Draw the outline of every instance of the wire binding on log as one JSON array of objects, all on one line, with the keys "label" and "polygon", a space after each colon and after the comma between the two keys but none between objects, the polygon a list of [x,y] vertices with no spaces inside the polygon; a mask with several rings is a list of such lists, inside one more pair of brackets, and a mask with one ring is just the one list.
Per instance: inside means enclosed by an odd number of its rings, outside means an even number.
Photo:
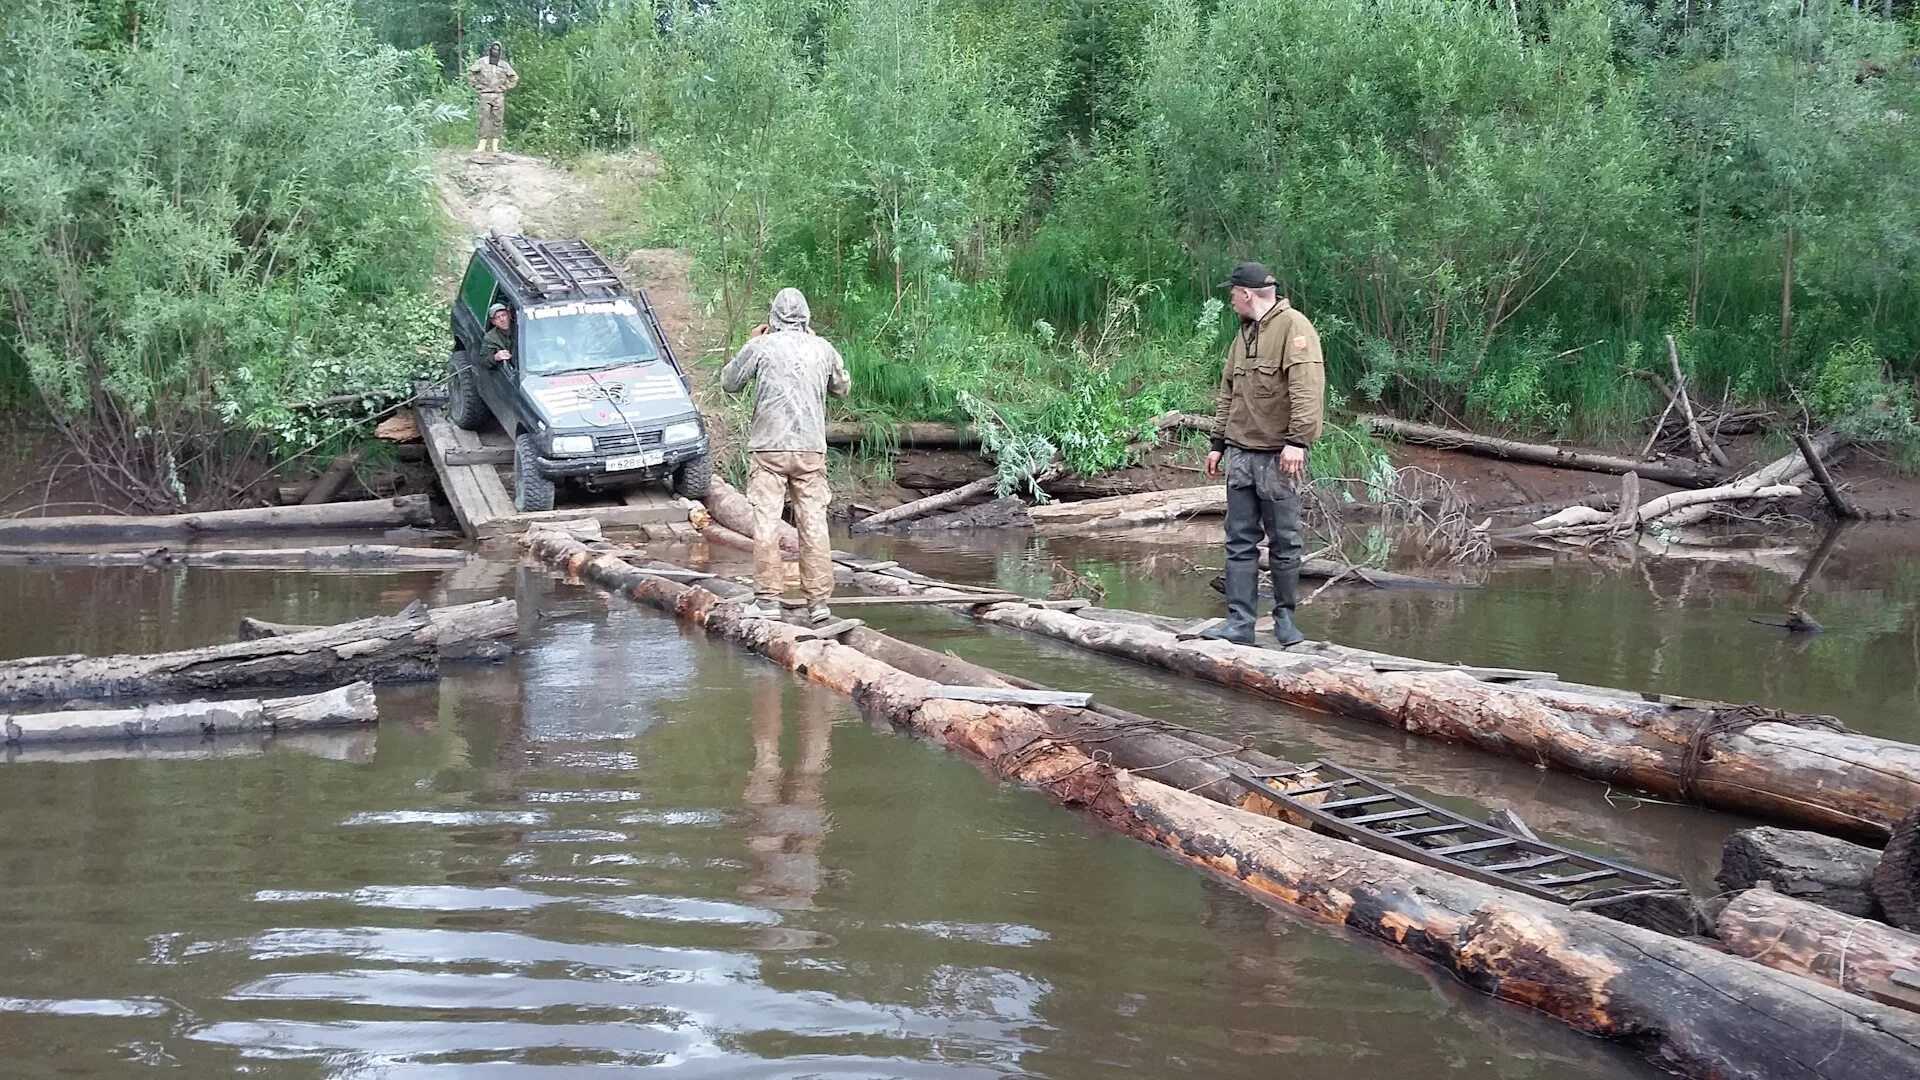
[{"label": "wire binding on log", "polygon": [[1734,707],[1715,709],[1694,728],[1678,778],[1680,794],[1688,802],[1699,803],[1698,784],[1703,765],[1708,761],[1708,741],[1717,736],[1734,734],[1761,723],[1777,723],[1806,728],[1820,728],[1843,734],[1851,732],[1836,716],[1792,713],[1751,704]]}]

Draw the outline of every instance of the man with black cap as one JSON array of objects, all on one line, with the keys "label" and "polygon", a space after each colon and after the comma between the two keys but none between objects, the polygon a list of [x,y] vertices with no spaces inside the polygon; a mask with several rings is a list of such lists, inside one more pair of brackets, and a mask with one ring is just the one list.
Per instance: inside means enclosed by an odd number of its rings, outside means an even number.
[{"label": "man with black cap", "polygon": [[1277,282],[1260,262],[1241,262],[1222,286],[1230,289],[1230,302],[1241,321],[1228,353],[1215,399],[1216,431],[1205,467],[1210,478],[1226,473],[1228,493],[1225,587],[1229,614],[1225,623],[1203,632],[1203,637],[1254,644],[1254,614],[1258,591],[1258,544],[1266,537],[1275,603],[1274,635],[1283,647],[1305,640],[1293,623],[1301,555],[1298,484],[1305,479],[1308,448],[1321,432],[1324,403],[1324,363],[1318,334],[1308,319],[1277,294]]}]

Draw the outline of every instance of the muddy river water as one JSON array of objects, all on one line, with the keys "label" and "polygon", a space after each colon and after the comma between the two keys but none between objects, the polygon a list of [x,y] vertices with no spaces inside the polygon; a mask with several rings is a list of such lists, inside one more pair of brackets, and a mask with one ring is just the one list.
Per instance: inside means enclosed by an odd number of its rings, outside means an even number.
[{"label": "muddy river water", "polygon": [[[622,1073],[709,1077],[1246,1076],[1605,1078],[1658,1075],[1626,1052],[1468,991],[1400,955],[1275,911],[932,746],[865,724],[844,699],[621,601],[503,561],[448,573],[352,574],[0,567],[0,656],[180,648],[229,639],[240,616],[318,624],[428,602],[519,596],[523,652],[503,665],[454,668],[439,684],[382,688],[378,731],[7,756],[0,766],[0,1076],[567,1077]],[[1328,590],[1302,612],[1308,633],[1416,656],[1557,670],[1563,677],[1832,713],[1867,732],[1920,741],[1920,558],[1864,533],[1841,541],[1807,603],[1829,631],[1804,642],[1746,620],[1777,615],[1804,561],[1620,564],[1541,558],[1469,573],[1481,587],[1446,591]],[[863,611],[869,622],[924,644],[1190,726],[1237,735],[1296,759],[1323,754],[1465,809],[1512,808],[1543,834],[1677,873],[1705,893],[1732,817],[1650,801],[1504,760],[1274,706],[919,608]],[[1153,544],[998,536],[864,544],[943,577],[1042,591],[1061,565],[1106,584],[1113,606],[1211,615],[1213,551],[1184,538]]]}]

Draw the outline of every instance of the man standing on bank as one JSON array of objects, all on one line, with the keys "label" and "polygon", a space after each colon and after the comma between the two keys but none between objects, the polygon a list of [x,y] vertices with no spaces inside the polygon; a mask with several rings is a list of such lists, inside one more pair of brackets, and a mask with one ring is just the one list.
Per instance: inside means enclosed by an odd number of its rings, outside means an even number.
[{"label": "man standing on bank", "polygon": [[511,64],[503,57],[501,43],[497,40],[490,43],[484,56],[476,59],[467,72],[468,83],[479,97],[478,140],[475,153],[489,151],[499,153],[504,121],[505,94],[517,86],[518,76]]},{"label": "man standing on bank", "polygon": [[833,618],[827,604],[834,582],[826,514],[831,495],[826,472],[825,398],[847,396],[851,379],[840,354],[830,343],[812,332],[808,302],[799,289],[785,287],[774,297],[767,322],[752,329],[749,340],[721,371],[722,388],[729,393],[741,392],[751,381],[757,386],[748,443],[753,465],[746,492],[754,514],[756,597],[747,614],[779,619],[786,574],[779,547],[783,503],[791,500],[798,534],[800,575],[810,624],[823,626]]},{"label": "man standing on bank", "polygon": [[1258,546],[1263,534],[1267,541],[1274,599],[1274,635],[1283,648],[1305,640],[1294,624],[1301,551],[1298,485],[1305,481],[1308,449],[1321,432],[1324,406],[1324,365],[1319,336],[1308,319],[1277,294],[1277,283],[1262,263],[1242,262],[1223,286],[1229,288],[1231,305],[1242,321],[1228,352],[1215,403],[1216,431],[1206,463],[1207,476],[1220,476],[1224,456],[1227,487],[1225,590],[1229,613],[1226,622],[1202,633],[1206,637],[1253,645],[1258,581]]}]

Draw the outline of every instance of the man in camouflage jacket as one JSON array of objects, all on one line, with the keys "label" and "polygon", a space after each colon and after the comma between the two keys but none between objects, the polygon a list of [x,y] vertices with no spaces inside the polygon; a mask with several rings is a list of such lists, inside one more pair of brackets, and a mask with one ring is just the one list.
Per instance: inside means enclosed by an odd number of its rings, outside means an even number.
[{"label": "man in camouflage jacket", "polygon": [[517,87],[518,76],[511,64],[503,57],[500,41],[490,42],[485,55],[475,60],[468,70],[467,77],[470,86],[479,95],[479,112],[477,153],[486,151],[499,152],[504,120],[505,93]]},{"label": "man in camouflage jacket", "polygon": [[1228,495],[1225,586],[1229,614],[1226,622],[1202,635],[1249,645],[1254,642],[1254,613],[1258,590],[1258,545],[1265,534],[1275,600],[1274,635],[1282,647],[1305,640],[1294,624],[1301,550],[1298,485],[1305,480],[1308,448],[1321,433],[1325,390],[1323,358],[1318,334],[1308,319],[1277,294],[1277,284],[1262,263],[1239,263],[1227,283],[1233,308],[1242,320],[1228,353],[1215,401],[1217,429],[1206,464],[1207,476],[1220,476],[1224,456]]},{"label": "man in camouflage jacket", "polygon": [[826,515],[831,493],[826,476],[826,397],[844,397],[850,390],[850,377],[840,353],[828,342],[812,333],[808,302],[799,289],[784,288],[774,297],[767,322],[754,328],[749,341],[722,370],[722,389],[735,394],[753,382],[757,393],[748,442],[753,465],[746,492],[754,512],[756,596],[752,612],[769,617],[780,617],[779,597],[786,583],[779,545],[783,502],[790,499],[795,510],[801,581],[811,624],[821,625],[832,619],[827,604],[834,582]]}]

